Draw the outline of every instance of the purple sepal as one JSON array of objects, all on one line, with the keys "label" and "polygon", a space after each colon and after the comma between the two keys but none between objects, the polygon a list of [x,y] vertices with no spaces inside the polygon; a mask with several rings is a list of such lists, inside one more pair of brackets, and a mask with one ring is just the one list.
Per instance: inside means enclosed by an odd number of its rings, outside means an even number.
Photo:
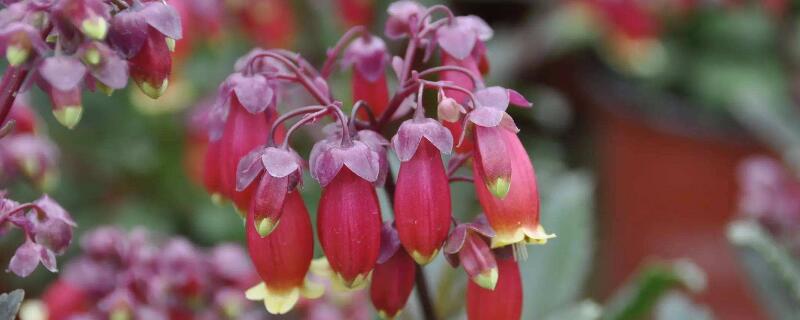
[{"label": "purple sepal", "polygon": [[129,75],[128,70],[128,62],[122,59],[119,55],[104,44],[99,42],[93,42],[84,46],[81,50],[84,55],[90,50],[96,50],[100,53],[101,59],[100,63],[93,66],[89,64],[89,71],[93,77],[105,85],[113,89],[123,89],[127,84]]},{"label": "purple sepal", "polygon": [[158,1],[144,3],[143,7],[140,11],[147,23],[167,37],[177,40],[182,39],[182,28],[180,16],[176,10],[164,2]]},{"label": "purple sepal", "polygon": [[33,272],[40,262],[49,270],[53,272],[57,271],[55,258],[53,252],[42,246],[32,241],[27,241],[17,249],[9,264],[9,270],[17,275],[21,277],[26,277]]},{"label": "purple sepal", "polygon": [[379,255],[377,260],[377,264],[382,264],[389,260],[398,250],[402,250],[401,248],[401,244],[398,233],[394,226],[392,222],[387,222],[383,224],[381,232],[381,242],[379,251]]},{"label": "purple sepal", "polygon": [[519,130],[511,117],[506,112],[510,102],[509,90],[496,86],[478,90],[474,94],[478,104],[467,116],[467,119],[477,125],[484,127],[495,127],[500,126],[517,133]]},{"label": "purple sepal", "polygon": [[274,147],[257,147],[240,160],[237,169],[237,191],[242,191],[248,187],[260,173],[265,172],[274,178],[282,178],[293,175],[292,179],[289,179],[290,184],[288,186],[289,190],[294,189],[301,180],[303,164],[302,159],[297,153],[290,149],[286,150]]},{"label": "purple sepal", "polygon": [[75,57],[62,55],[47,58],[43,61],[38,70],[41,76],[52,86],[61,91],[67,91],[76,88],[82,80],[87,70],[81,61]]},{"label": "purple sepal", "polygon": [[516,91],[512,89],[507,89],[507,90],[509,97],[510,104],[516,106],[525,108],[529,108],[532,107],[533,103],[527,100],[523,95]]},{"label": "purple sepal", "polygon": [[75,221],[74,221],[66,210],[48,196],[44,195],[33,203],[37,206],[36,207],[40,210],[40,213],[44,214],[49,219],[55,219],[60,220],[64,222],[68,225],[74,227],[78,226]]},{"label": "purple sepal", "polygon": [[132,57],[140,50],[147,38],[148,27],[152,27],[167,37],[177,40],[181,38],[182,31],[179,14],[171,7],[161,2],[147,2],[141,5],[134,5],[127,9],[115,15],[110,28],[108,36],[110,42],[122,52],[125,57]]},{"label": "purple sepal", "polygon": [[259,74],[247,75],[238,72],[229,76],[223,85],[233,92],[237,97],[239,101],[247,111],[254,114],[262,112],[267,109],[270,105],[273,105],[275,96],[272,87],[268,81],[264,76]]},{"label": "purple sepal", "polygon": [[343,63],[346,68],[354,64],[356,70],[362,74],[368,81],[375,82],[385,75],[385,69],[388,58],[387,48],[385,42],[378,37],[370,35],[366,37],[359,37],[350,44],[344,54]]},{"label": "purple sepal", "polygon": [[450,265],[457,268],[460,262],[459,260],[458,253],[463,247],[469,232],[473,232],[488,239],[494,238],[496,234],[486,221],[484,216],[480,215],[474,222],[468,223],[462,223],[456,226],[451,232],[443,247],[443,252],[446,259]]},{"label": "purple sepal", "polygon": [[385,29],[386,36],[392,39],[399,39],[407,36],[412,32],[412,28],[417,28],[418,20],[424,13],[426,8],[417,2],[415,1],[406,0],[402,1],[397,1],[390,4],[387,10],[388,14]]},{"label": "purple sepal", "polygon": [[411,119],[402,123],[398,130],[396,135],[392,138],[392,144],[395,151],[401,161],[407,161],[411,159],[415,153],[423,137],[433,144],[441,152],[448,155],[451,151],[453,146],[453,138],[449,130],[433,119],[427,118],[423,120],[417,120]]},{"label": "purple sepal", "polygon": [[477,35],[465,26],[457,23],[456,24],[443,26],[437,30],[437,38],[439,46],[451,56],[459,60],[467,59],[475,46],[477,39]]},{"label": "purple sepal", "polygon": [[35,236],[34,238],[37,243],[59,254],[63,253],[72,241],[73,232],[72,227],[63,220],[55,219],[46,219],[45,221],[37,224],[34,229]]},{"label": "purple sepal", "polygon": [[387,148],[389,143],[383,136],[376,132],[371,130],[361,130],[356,134],[357,140],[364,142],[368,147],[377,153],[379,162],[379,172],[378,177],[374,183],[375,187],[382,187],[384,184],[388,175],[389,167]]},{"label": "purple sepal", "polygon": [[456,17],[453,25],[445,25],[437,30],[437,41],[440,47],[451,56],[459,60],[463,60],[469,57],[472,53],[478,41],[485,41],[491,38],[493,34],[492,30],[481,18],[474,16]]},{"label": "purple sepal", "polygon": [[340,139],[332,139],[328,138],[317,142],[312,149],[309,162],[312,176],[324,187],[333,180],[343,166],[345,166],[355,174],[364,179],[370,182],[377,182],[380,172],[380,158],[378,154],[369,147],[365,142],[354,140],[350,146],[342,146]]},{"label": "purple sepal", "polygon": [[[16,37],[24,37],[31,45],[34,50],[40,55],[42,55],[49,51],[49,48],[42,38],[39,30],[28,24],[20,22],[11,22],[3,27],[0,31],[0,47],[5,51],[8,45],[12,43],[15,40],[23,40]],[[2,11],[9,11],[8,7]]]}]

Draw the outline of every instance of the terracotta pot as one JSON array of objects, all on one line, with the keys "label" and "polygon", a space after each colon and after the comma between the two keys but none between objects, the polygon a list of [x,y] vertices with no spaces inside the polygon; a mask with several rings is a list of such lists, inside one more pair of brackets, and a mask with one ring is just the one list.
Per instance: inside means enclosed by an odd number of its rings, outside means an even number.
[{"label": "terracotta pot", "polygon": [[689,258],[706,272],[709,284],[698,300],[710,306],[718,319],[765,319],[764,314],[756,303],[755,292],[748,284],[747,275],[739,264],[734,251],[725,238],[725,228],[736,212],[738,193],[736,170],[742,160],[752,154],[768,152],[731,121],[701,122],[694,116],[699,109],[675,99],[645,95],[631,84],[611,76],[610,72],[594,67],[578,67],[570,62],[567,72],[550,82],[564,91],[576,106],[580,117],[586,120],[594,151],[593,160],[598,173],[601,268],[596,281],[601,298],[606,298],[649,259]]}]

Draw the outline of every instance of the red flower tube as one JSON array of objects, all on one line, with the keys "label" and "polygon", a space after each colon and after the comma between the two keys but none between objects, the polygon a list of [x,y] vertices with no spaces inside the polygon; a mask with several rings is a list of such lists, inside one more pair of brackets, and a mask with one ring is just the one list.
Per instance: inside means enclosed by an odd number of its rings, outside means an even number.
[{"label": "red flower tube", "polygon": [[416,268],[415,263],[407,253],[399,246],[396,232],[388,222],[383,229],[382,236],[381,255],[373,273],[370,288],[370,297],[380,317],[384,319],[394,319],[405,306],[415,284]]},{"label": "red flower tube", "polygon": [[404,121],[393,140],[394,148],[401,161],[394,197],[395,221],[401,242],[417,263],[426,264],[432,260],[447,237],[450,228],[451,212],[451,202],[449,182],[441,157],[440,152],[450,153],[452,146],[452,137],[442,125],[431,119]]},{"label": "red flower tube", "polygon": [[253,300],[263,300],[268,312],[275,314],[283,314],[291,310],[301,295],[308,296],[314,296],[319,293],[309,287],[305,279],[313,257],[313,233],[308,212],[298,191],[288,194],[283,210],[281,222],[269,236],[261,238],[253,222],[254,215],[252,211],[248,214],[246,226],[247,240],[249,253],[258,273],[264,282],[247,291],[247,298]]},{"label": "red flower tube", "polygon": [[495,130],[499,133],[499,138],[496,143],[502,143],[507,156],[510,161],[512,175],[507,194],[502,198],[498,198],[488,189],[486,184],[482,179],[485,175],[480,153],[476,153],[473,168],[476,192],[490,225],[496,233],[491,245],[495,248],[522,242],[542,244],[554,236],[546,234],[539,222],[539,198],[534,169],[526,151],[515,133],[501,128],[485,128]]},{"label": "red flower tube", "polygon": [[470,320],[503,320],[520,319],[521,315],[522,307],[523,292],[520,271],[517,262],[510,258],[498,259],[499,276],[496,287],[492,290],[482,288],[473,282],[469,282],[467,289],[467,318]]},{"label": "red flower tube", "polygon": [[341,281],[345,286],[353,288],[365,284],[376,262],[379,253],[381,224],[380,215],[380,209],[375,189],[371,182],[364,179],[355,174],[348,167],[342,167],[333,179],[323,190],[319,205],[318,218],[318,234],[320,243],[337,280]]},{"label": "red flower tube", "polygon": [[[375,117],[380,117],[387,107],[389,100],[389,94],[385,70],[388,55],[386,46],[383,40],[378,37],[370,35],[365,35],[354,40],[348,47],[345,53],[345,64],[353,64],[352,90],[353,96],[353,101],[363,100],[368,104]],[[368,119],[366,111],[360,111],[358,116],[362,119]]]}]

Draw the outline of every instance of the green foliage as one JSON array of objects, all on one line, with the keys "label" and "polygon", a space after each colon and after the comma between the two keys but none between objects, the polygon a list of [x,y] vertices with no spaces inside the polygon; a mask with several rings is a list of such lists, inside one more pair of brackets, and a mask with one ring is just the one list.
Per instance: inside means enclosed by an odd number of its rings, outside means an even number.
[{"label": "green foliage", "polygon": [[771,237],[769,233],[755,221],[741,220],[732,222],[728,229],[728,240],[737,247],[740,258],[747,270],[754,285],[760,294],[760,299],[775,319],[793,319],[800,313],[800,269],[798,263],[788,250]]},{"label": "green foliage", "polygon": [[19,289],[11,292],[7,293],[0,294],[0,319],[14,319],[16,316],[19,310],[25,294],[23,290]]}]

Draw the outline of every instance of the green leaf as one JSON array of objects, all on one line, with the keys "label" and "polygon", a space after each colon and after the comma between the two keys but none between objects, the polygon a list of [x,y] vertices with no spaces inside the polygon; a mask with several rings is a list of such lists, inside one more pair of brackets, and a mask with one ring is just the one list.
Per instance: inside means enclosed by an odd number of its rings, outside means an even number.
[{"label": "green leaf", "polygon": [[665,296],[659,301],[655,311],[655,320],[712,320],[713,318],[712,314],[708,307],[694,304],[687,295],[679,291],[672,291]]},{"label": "green leaf", "polygon": [[728,229],[728,239],[737,247],[739,255],[751,278],[751,282],[758,290],[761,302],[768,307],[769,312],[777,319],[786,319],[795,318],[800,312],[800,271],[796,262],[785,248],[775,242],[767,232],[755,221],[742,220],[731,223]]},{"label": "green leaf", "polygon": [[694,264],[686,260],[680,260],[670,263],[654,263],[647,266],[636,275],[615,294],[607,305],[603,319],[616,320],[641,319],[649,315],[651,310],[665,293],[674,288],[683,287],[695,292],[701,291],[705,286],[705,274]]},{"label": "green leaf", "polygon": [[15,319],[17,314],[19,310],[24,297],[24,290],[18,289],[8,293],[0,294],[0,319]]},{"label": "green leaf", "polygon": [[561,174],[547,184],[542,184],[542,224],[548,232],[557,234],[556,238],[541,246],[529,246],[529,258],[519,263],[522,271],[525,297],[523,319],[534,319],[567,307],[579,298],[587,278],[594,250],[593,203],[593,182],[588,173],[584,172]]}]

